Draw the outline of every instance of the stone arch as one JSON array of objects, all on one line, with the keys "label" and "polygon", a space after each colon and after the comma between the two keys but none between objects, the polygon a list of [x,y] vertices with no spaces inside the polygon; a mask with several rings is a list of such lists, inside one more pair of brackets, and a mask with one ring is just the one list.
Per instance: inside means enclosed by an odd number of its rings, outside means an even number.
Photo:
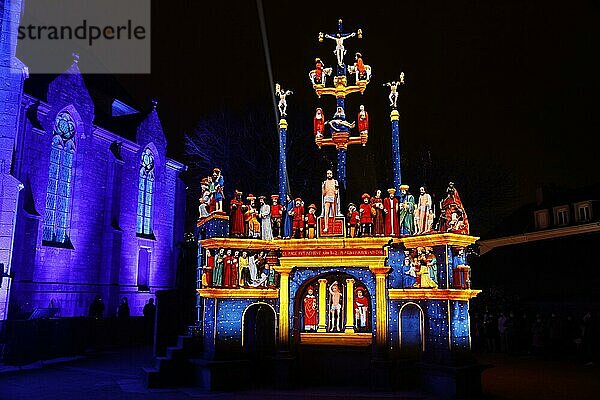
[{"label": "stone arch", "polygon": [[424,351],[425,341],[424,332],[425,334],[424,319],[425,315],[421,306],[414,302],[407,302],[400,307],[398,320],[399,328],[399,336],[400,352],[408,354],[417,354]]},{"label": "stone arch", "polygon": [[246,307],[242,313],[241,330],[242,342],[242,351],[251,357],[257,357],[259,358],[273,354],[276,349],[277,314],[273,306],[267,303],[258,301],[251,304]]},{"label": "stone arch", "polygon": [[[295,341],[299,343],[300,334],[303,330],[302,311],[304,298],[308,288],[312,284],[318,302],[319,279],[325,278],[334,275],[341,275],[344,279],[349,278],[354,279],[354,288],[363,287],[363,293],[368,300],[369,308],[368,312],[369,314],[367,330],[369,332],[373,331],[374,321],[373,322],[375,305],[374,293],[367,283],[353,273],[342,268],[322,271],[316,272],[302,281],[295,291],[293,300],[290,304],[291,308],[292,324],[292,335]],[[345,280],[339,283],[343,286],[343,320],[345,324],[346,306],[346,294],[345,292],[346,284]]]}]

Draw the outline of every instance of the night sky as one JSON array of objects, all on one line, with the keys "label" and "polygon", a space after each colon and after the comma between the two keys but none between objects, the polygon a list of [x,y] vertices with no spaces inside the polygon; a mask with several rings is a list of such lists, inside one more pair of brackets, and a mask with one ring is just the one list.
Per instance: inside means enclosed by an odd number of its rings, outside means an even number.
[{"label": "night sky", "polygon": [[[599,84],[597,7],[583,2],[507,2],[445,1],[432,6],[421,1],[361,2],[293,2],[265,0],[264,7],[274,79],[296,93],[288,99],[289,135],[311,135],[314,107],[324,107],[327,117],[334,111],[334,98],[317,98],[306,75],[318,56],[329,66],[334,65],[333,41],[317,42],[318,31],[335,32],[338,18],[343,18],[345,30],[362,29],[365,37],[346,41],[348,63],[356,50],[373,69],[373,78],[364,96],[352,95],[347,100],[347,119],[354,120],[360,104],[365,105],[370,117],[371,126],[368,147],[349,150],[348,178],[349,195],[386,188],[392,182],[388,90],[381,85],[405,72],[406,82],[399,97],[403,178],[417,195],[419,185],[428,184],[440,200],[449,179],[455,182],[465,204],[474,234],[484,234],[517,206],[534,199],[536,186],[547,183],[575,187],[597,183],[598,115],[595,105]],[[118,81],[133,98],[148,107],[152,98],[158,98],[160,115],[169,141],[169,154],[177,159],[183,157],[183,135],[192,131],[199,121],[216,113],[266,112],[272,120],[272,130],[256,131],[256,140],[277,141],[270,88],[255,1],[216,2],[190,1],[153,1],[152,40],[152,75],[118,77]],[[318,168],[335,159],[335,152],[320,153],[313,144],[311,148],[290,147],[291,152],[306,151]],[[295,170],[293,162],[287,165],[294,192]]]}]

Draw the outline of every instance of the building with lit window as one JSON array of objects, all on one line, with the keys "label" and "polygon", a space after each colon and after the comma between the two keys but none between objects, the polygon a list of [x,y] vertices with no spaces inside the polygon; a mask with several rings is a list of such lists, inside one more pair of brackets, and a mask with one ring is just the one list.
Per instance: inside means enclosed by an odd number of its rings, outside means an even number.
[{"label": "building with lit window", "polygon": [[[145,114],[114,98],[100,105],[79,71],[77,55],[64,74],[53,77],[42,93],[31,94],[26,92],[27,69],[16,57],[16,40],[4,40],[11,32],[2,28],[0,48],[0,263],[3,269],[0,291],[0,319],[25,314],[39,308],[56,308],[59,316],[86,316],[90,304],[99,294],[106,305],[105,315],[114,315],[121,297],[128,297],[132,315],[141,315],[143,304],[159,290],[174,287],[178,242],[183,240],[185,200],[185,187],[179,177],[185,166],[167,157],[167,143],[155,106]],[[19,22],[20,0],[0,4],[0,28]]]}]

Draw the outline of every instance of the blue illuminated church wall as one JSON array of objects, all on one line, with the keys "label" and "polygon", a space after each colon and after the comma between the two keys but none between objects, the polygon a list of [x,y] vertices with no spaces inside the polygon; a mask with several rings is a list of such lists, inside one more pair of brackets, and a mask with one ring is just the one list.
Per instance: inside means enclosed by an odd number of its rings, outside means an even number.
[{"label": "blue illuminated church wall", "polygon": [[[22,6],[22,0],[2,0],[0,4],[0,261],[3,265],[3,269],[0,273],[9,275],[12,271],[15,237],[15,230],[14,223],[16,216],[19,193],[23,188],[23,183],[12,174],[13,166],[14,151],[18,134],[19,119],[22,111],[20,107],[24,80],[28,74],[26,66],[16,58],[17,27],[19,23]],[[9,277],[0,278],[0,320],[5,319],[9,302]]]},{"label": "blue illuminated church wall", "polygon": [[[57,76],[48,86],[46,101],[23,93],[22,78],[14,74],[17,63],[13,48],[0,40],[0,128],[2,161],[2,207],[15,206],[11,221],[0,221],[3,234],[14,234],[14,240],[2,245],[13,251],[9,254],[0,248],[0,259],[13,273],[10,296],[10,308],[16,311],[31,311],[37,307],[58,306],[60,316],[86,316],[90,304],[96,295],[102,295],[106,306],[105,315],[114,315],[121,297],[128,296],[132,315],[140,315],[144,304],[158,290],[172,288],[175,282],[177,243],[183,240],[185,200],[185,187],[179,176],[186,166],[166,157],[166,140],[155,106],[138,125],[135,141],[129,140],[95,124],[95,106],[78,67],[77,57],[64,74]],[[1,30],[5,33],[7,9],[20,10],[20,2],[8,1],[0,4]],[[14,190],[14,203],[6,203],[8,178],[22,186],[22,191]],[[1,312],[6,304],[0,304]],[[0,311],[0,319],[6,318]]]}]

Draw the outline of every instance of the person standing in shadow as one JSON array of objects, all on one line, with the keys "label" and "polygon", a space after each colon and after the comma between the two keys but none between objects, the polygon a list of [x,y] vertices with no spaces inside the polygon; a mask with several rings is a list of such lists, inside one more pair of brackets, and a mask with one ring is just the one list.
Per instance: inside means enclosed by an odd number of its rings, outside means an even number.
[{"label": "person standing in shadow", "polygon": [[154,303],[154,299],[150,298],[143,308],[144,322],[144,328],[146,336],[147,343],[151,343],[153,339],[154,333],[155,321],[156,311],[156,307]]}]

